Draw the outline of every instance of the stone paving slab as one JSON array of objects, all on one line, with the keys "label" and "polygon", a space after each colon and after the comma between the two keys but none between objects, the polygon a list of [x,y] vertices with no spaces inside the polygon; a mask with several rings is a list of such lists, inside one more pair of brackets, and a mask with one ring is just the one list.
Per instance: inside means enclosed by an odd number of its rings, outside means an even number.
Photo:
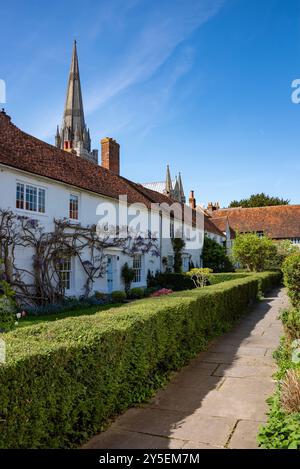
[{"label": "stone paving slab", "polygon": [[174,376],[167,387],[159,391],[151,401],[139,408],[131,409],[115,420],[110,429],[95,437],[86,444],[84,448],[130,448],[171,448],[200,449],[257,448],[256,437],[259,426],[266,420],[267,406],[265,400],[273,391],[275,383],[272,377],[276,369],[272,354],[278,345],[282,330],[278,317],[280,310],[287,307],[288,301],[283,289],[257,305],[255,310],[237,324],[232,331],[212,343],[207,352],[202,352],[187,366]]},{"label": "stone paving slab", "polygon": [[90,440],[88,444],[84,445],[83,449],[146,449],[182,449],[187,442],[183,440],[178,440],[170,438],[166,438],[153,435],[148,435],[144,433],[133,432],[120,429],[109,429],[101,435],[101,439],[97,436]]},{"label": "stone paving slab", "polygon": [[112,427],[112,429],[121,428],[127,430],[141,432],[152,435],[169,437],[187,441],[212,444],[219,446],[225,444],[228,438],[228,434],[233,430],[235,423],[235,419],[223,417],[204,415],[197,415],[193,413],[177,412],[167,410],[160,408],[149,408],[130,409],[127,413],[120,417]]},{"label": "stone paving slab", "polygon": [[256,440],[256,436],[258,433],[260,427],[265,422],[242,420],[237,423],[237,425],[228,445],[228,449],[245,449],[243,448],[252,449],[258,449],[258,445]]}]

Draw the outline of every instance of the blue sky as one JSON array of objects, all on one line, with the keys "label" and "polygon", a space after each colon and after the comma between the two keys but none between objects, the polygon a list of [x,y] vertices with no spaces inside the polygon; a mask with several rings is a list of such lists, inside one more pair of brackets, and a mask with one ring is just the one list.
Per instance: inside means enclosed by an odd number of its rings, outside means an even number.
[{"label": "blue sky", "polygon": [[231,201],[261,191],[288,198],[294,203],[300,203],[300,106],[291,102],[292,81],[300,77],[300,0],[146,0],[26,1],[11,0],[0,4],[0,76],[7,84],[7,110],[15,124],[31,134],[52,143],[57,123],[61,122],[73,41],[77,39],[83,95],[87,121],[95,147],[99,147],[100,139],[105,136],[115,137],[121,145],[121,171],[124,176],[139,182],[157,181],[164,179],[166,163],[171,165],[172,175],[181,171],[186,192],[194,188],[198,202],[219,201],[223,207]]}]

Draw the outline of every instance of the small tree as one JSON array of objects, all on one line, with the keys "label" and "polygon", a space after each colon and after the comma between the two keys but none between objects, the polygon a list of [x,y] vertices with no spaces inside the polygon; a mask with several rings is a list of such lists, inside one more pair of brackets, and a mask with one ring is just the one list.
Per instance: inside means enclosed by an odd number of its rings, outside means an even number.
[{"label": "small tree", "polygon": [[129,295],[130,289],[135,276],[135,272],[133,268],[129,267],[127,261],[123,266],[121,271],[121,275],[124,282],[125,287],[125,291],[127,295]]},{"label": "small tree", "polygon": [[209,275],[214,271],[212,269],[206,268],[195,268],[186,273],[187,277],[188,276],[192,279],[196,288],[201,288],[208,284]]},{"label": "small tree", "polygon": [[203,249],[202,254],[203,266],[211,269],[215,272],[234,272],[234,267],[232,263],[226,253],[226,248],[215,241],[205,236]]},{"label": "small tree", "polygon": [[273,241],[269,238],[265,236],[259,237],[254,233],[248,233],[246,234],[237,234],[232,251],[234,259],[249,271],[262,271],[266,269],[270,261],[277,253],[276,247]]},{"label": "small tree", "polygon": [[182,252],[185,246],[185,241],[180,237],[176,237],[172,240],[172,244],[174,253],[174,272],[177,273],[181,273],[182,271],[182,262],[183,264],[182,257]]}]

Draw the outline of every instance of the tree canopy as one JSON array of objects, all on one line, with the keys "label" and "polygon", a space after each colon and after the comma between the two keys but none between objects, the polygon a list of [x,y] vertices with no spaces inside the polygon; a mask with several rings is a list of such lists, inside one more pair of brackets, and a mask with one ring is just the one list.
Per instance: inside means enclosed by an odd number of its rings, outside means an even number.
[{"label": "tree canopy", "polygon": [[256,207],[260,207],[280,205],[288,205],[290,202],[290,200],[285,199],[278,197],[274,197],[264,194],[266,193],[261,193],[259,194],[255,194],[251,195],[248,199],[243,199],[239,201],[235,200],[231,202],[229,206],[230,208],[239,207],[247,208]]},{"label": "tree canopy", "polygon": [[226,253],[226,248],[215,241],[205,236],[203,250],[202,254],[203,266],[211,269],[215,272],[230,272],[234,271],[234,267]]},{"label": "tree canopy", "polygon": [[249,233],[245,234],[237,234],[232,249],[233,259],[249,271],[265,271],[270,262],[270,260],[276,257],[277,251],[275,243],[269,238],[265,236],[259,237],[254,233]]}]

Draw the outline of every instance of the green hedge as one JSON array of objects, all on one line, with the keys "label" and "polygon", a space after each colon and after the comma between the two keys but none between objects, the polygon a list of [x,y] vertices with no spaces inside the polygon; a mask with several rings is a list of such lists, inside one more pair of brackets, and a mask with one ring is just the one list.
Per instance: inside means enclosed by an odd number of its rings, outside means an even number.
[{"label": "green hedge", "polygon": [[197,353],[206,348],[210,339],[226,330],[244,313],[257,296],[260,286],[276,282],[276,274],[260,274],[260,278],[254,275],[205,288],[182,292],[159,298],[142,300],[90,316],[84,316],[46,323],[21,329],[5,334],[8,362],[0,368],[0,448],[74,448],[102,429],[109,418],[146,399],[158,388],[172,370],[178,369]]},{"label": "green hedge", "polygon": [[211,285],[215,285],[220,283],[225,282],[236,279],[245,278],[250,274],[244,273],[213,273],[209,275],[209,284]]},{"label": "green hedge", "polygon": [[195,288],[193,281],[189,277],[182,273],[156,273],[156,275],[148,278],[148,287],[150,288],[154,287],[170,289],[174,291],[179,291],[190,290]]}]

